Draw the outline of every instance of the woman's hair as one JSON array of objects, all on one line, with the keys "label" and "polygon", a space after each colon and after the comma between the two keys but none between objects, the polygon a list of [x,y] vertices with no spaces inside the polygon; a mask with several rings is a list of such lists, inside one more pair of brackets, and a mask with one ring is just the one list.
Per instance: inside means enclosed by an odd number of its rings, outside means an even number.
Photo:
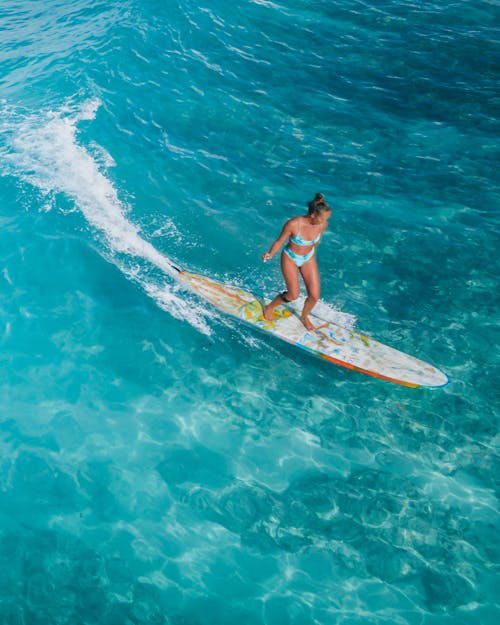
[{"label": "woman's hair", "polygon": [[315,198],[308,203],[308,211],[309,215],[318,214],[325,211],[331,211],[330,206],[326,202],[323,193],[316,193]]}]

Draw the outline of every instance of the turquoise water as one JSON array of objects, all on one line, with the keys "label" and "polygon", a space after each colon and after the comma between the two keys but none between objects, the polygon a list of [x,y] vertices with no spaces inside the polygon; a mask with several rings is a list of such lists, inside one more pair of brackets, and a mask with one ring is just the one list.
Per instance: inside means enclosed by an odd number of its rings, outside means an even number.
[{"label": "turquoise water", "polygon": [[[500,618],[499,595],[498,295],[500,2],[431,2],[291,0],[177,1],[4,0],[0,5],[0,196],[0,344],[0,623],[12,625],[126,625],[493,624]],[[321,189],[335,210],[318,253],[322,280],[321,313],[441,367],[453,380],[445,390],[409,390],[320,362],[220,315],[175,285],[169,262],[272,296],[282,285],[278,263],[259,262],[282,225]]]}]

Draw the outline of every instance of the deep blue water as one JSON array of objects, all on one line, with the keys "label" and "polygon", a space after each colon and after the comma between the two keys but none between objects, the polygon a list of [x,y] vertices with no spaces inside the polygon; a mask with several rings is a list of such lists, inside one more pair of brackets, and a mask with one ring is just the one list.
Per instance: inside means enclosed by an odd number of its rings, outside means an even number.
[{"label": "deep blue water", "polygon": [[[227,625],[494,624],[500,619],[498,377],[500,2],[480,1],[214,0],[204,5],[190,1],[3,0],[0,4],[0,399],[0,623],[12,625]],[[318,251],[322,283],[321,313],[441,367],[453,380],[445,390],[406,389],[320,362],[219,315],[175,285],[170,262],[272,296],[282,285],[278,263],[259,261],[287,218],[301,213],[314,192],[323,191],[334,209],[329,229]]]}]

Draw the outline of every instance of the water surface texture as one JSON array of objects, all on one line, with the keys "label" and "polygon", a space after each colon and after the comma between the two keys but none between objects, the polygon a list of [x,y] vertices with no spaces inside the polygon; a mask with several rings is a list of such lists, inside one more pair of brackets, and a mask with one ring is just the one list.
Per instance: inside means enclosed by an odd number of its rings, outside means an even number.
[{"label": "water surface texture", "polygon": [[[11,625],[488,625],[499,622],[499,543],[498,332],[500,3],[495,1],[219,0],[203,3],[190,0],[2,0],[0,8],[0,623]],[[318,252],[322,281],[321,314],[440,367],[453,381],[446,389],[407,389],[326,364],[219,314],[177,286],[170,263],[270,296],[283,288],[278,261],[259,261],[287,218],[300,213],[316,191],[324,192],[334,211]]]}]

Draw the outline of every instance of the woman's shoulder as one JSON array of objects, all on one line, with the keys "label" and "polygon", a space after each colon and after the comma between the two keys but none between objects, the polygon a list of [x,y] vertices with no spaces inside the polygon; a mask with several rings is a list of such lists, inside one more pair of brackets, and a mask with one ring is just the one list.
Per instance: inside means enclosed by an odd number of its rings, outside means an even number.
[{"label": "woman's shoulder", "polygon": [[288,224],[294,227],[297,227],[303,222],[301,221],[305,218],[301,215],[297,216],[296,216],[289,219],[287,223]]},{"label": "woman's shoulder", "polygon": [[296,216],[291,218],[286,222],[285,227],[285,228],[290,235],[291,236],[295,236],[300,230],[301,217],[300,216]]}]

